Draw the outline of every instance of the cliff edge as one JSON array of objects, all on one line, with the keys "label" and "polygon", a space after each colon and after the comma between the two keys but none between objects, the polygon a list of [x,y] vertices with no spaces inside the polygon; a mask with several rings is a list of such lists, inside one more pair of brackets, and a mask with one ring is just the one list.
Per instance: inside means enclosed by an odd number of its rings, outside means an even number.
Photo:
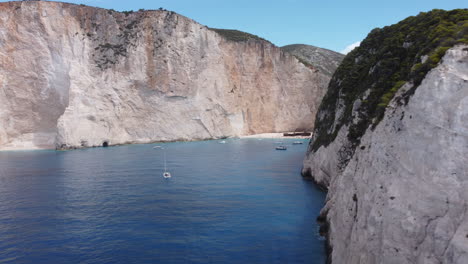
[{"label": "cliff edge", "polygon": [[468,29],[468,9],[450,11],[436,10],[409,18],[395,25],[372,31],[359,47],[347,55],[333,77],[318,113],[313,137],[304,163],[303,176],[310,177],[329,190],[326,203],[319,218],[322,223],[322,232],[328,238],[329,263],[468,263]]},{"label": "cliff edge", "polygon": [[162,10],[131,12],[122,12],[66,3],[36,1],[0,2],[0,150],[11,149],[55,148],[62,149],[108,145],[164,141],[209,139],[269,132],[312,130],[316,111],[330,78],[301,63],[294,57],[281,51],[278,47],[262,39],[248,38],[235,41],[218,32],[173,12]]}]

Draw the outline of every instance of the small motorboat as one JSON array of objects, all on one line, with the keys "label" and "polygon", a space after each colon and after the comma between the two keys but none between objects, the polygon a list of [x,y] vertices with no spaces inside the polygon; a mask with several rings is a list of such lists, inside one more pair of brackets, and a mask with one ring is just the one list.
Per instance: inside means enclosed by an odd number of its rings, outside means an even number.
[{"label": "small motorboat", "polygon": [[160,146],[154,146],[153,149],[159,149],[163,147]]},{"label": "small motorboat", "polygon": [[171,176],[170,172],[167,172],[167,171],[163,173],[163,177],[167,179],[167,178],[171,178]]},{"label": "small motorboat", "polygon": [[279,150],[287,150],[287,147],[285,146],[278,146],[274,149]]},{"label": "small motorboat", "polygon": [[293,141],[293,145],[299,145],[304,143],[300,141],[295,141],[294,143]]},{"label": "small motorboat", "polygon": [[223,140],[223,141],[218,142],[221,144],[226,144],[226,141]]}]

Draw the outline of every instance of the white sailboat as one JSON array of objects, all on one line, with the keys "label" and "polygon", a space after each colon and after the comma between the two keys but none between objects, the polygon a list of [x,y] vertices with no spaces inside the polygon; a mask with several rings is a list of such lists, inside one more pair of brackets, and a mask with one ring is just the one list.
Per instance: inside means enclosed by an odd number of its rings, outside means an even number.
[{"label": "white sailboat", "polygon": [[163,177],[167,179],[167,178],[171,178],[171,176],[170,172],[167,171],[166,157],[166,153],[164,149],[164,170]]}]

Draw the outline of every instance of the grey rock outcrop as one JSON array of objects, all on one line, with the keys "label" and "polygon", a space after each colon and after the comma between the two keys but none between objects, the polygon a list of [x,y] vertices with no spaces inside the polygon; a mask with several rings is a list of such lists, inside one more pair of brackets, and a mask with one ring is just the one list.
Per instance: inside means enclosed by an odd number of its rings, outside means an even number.
[{"label": "grey rock outcrop", "polygon": [[[402,105],[395,99],[391,101],[382,120],[374,129],[368,128],[361,139],[360,144],[351,157],[342,157],[346,152],[341,151],[348,143],[348,126],[342,126],[334,141],[309,153],[304,162],[304,173],[310,175],[329,189],[326,205],[321,214],[328,223],[328,239],[331,249],[331,263],[468,263],[468,58],[468,45],[459,45],[447,51],[440,64],[428,73],[406,105]],[[402,94],[412,87],[408,85],[397,92]],[[350,159],[344,167],[340,166],[343,159]]]},{"label": "grey rock outcrop", "polygon": [[299,44],[293,44],[281,47],[282,50],[292,54],[301,60],[311,65],[316,68],[322,73],[330,77],[331,78],[333,74],[343,59],[344,55],[340,53],[334,51],[313,46],[309,45]]},{"label": "grey rock outcrop", "polygon": [[[318,218],[321,225],[321,234],[327,237],[328,263],[399,263],[403,264],[410,263],[468,263],[468,158],[468,46],[465,23],[468,17],[468,9],[443,10],[437,9],[407,18],[393,25],[372,30],[359,46],[346,56],[334,74],[318,111],[313,135],[304,162],[303,175],[311,178],[328,190],[326,204]],[[448,27],[453,30],[440,31]]]},{"label": "grey rock outcrop", "polygon": [[176,13],[162,10],[125,13],[102,9],[56,2],[28,1],[0,3],[0,149],[70,148],[145,142],[208,139],[260,133],[312,129],[316,112],[330,78],[304,65],[269,42],[253,39],[237,42],[229,40],[212,30]]}]

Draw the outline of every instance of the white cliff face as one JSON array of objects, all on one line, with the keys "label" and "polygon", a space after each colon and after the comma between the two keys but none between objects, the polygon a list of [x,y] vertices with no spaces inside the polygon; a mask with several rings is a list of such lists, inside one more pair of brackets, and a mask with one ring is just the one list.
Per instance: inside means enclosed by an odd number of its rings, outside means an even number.
[{"label": "white cliff face", "polygon": [[440,65],[429,72],[407,105],[400,106],[394,100],[387,109],[384,118],[374,130],[368,129],[362,138],[360,145],[345,168],[338,168],[338,150],[346,144],[346,128],[342,128],[336,140],[305,158],[304,171],[309,171],[316,180],[329,186],[327,204],[322,213],[327,219],[329,226],[328,235],[331,248],[331,263],[468,263],[468,46],[462,45],[448,50]]},{"label": "white cliff face", "polygon": [[232,42],[196,22],[172,12],[162,11],[150,11],[127,14],[96,8],[51,2],[32,1],[0,3],[0,149],[41,148],[66,148],[100,146],[106,141],[110,144],[139,143],[159,141],[192,140],[237,136],[256,133],[290,131],[297,129],[310,130],[320,101],[330,78],[308,68],[270,43],[263,41]]}]

